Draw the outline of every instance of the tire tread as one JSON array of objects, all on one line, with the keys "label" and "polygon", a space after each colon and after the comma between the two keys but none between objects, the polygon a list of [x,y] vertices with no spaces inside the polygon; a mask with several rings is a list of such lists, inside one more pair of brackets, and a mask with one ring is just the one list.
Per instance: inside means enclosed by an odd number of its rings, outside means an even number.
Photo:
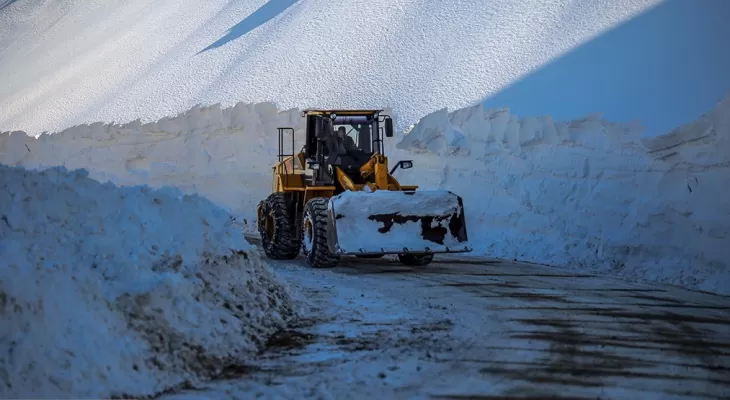
[{"label": "tire tread", "polygon": [[[306,215],[311,215],[313,226],[312,251],[308,253],[306,249],[302,246],[309,265],[316,268],[331,268],[339,264],[340,256],[330,252],[327,243],[327,210],[328,198],[313,198],[306,203],[303,221],[306,220]],[[302,225],[302,230],[304,229],[304,225]]]},{"label": "tire tread", "polygon": [[263,225],[259,222],[258,230],[261,237],[265,253],[269,258],[279,260],[290,260],[296,258],[299,253],[301,243],[296,235],[295,224],[292,219],[286,195],[285,193],[271,193],[263,203],[265,213],[273,210],[277,234],[273,241],[266,237],[266,233],[263,229]]}]

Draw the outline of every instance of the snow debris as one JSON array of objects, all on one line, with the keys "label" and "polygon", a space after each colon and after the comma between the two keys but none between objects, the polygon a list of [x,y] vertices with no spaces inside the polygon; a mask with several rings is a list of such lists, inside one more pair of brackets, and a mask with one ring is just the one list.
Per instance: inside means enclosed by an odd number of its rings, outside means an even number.
[{"label": "snow debris", "polygon": [[17,167],[0,166],[0,312],[3,322],[0,326],[0,352],[5,355],[0,362],[0,397],[71,397],[82,398],[151,395],[179,385],[196,382],[217,375],[227,364],[245,364],[273,332],[284,326],[297,312],[288,287],[257,257],[255,250],[231,224],[230,215],[202,197],[185,195],[170,188],[158,190],[140,186],[119,188],[110,183],[103,184],[89,178],[85,170],[68,171],[60,166],[36,172]]}]

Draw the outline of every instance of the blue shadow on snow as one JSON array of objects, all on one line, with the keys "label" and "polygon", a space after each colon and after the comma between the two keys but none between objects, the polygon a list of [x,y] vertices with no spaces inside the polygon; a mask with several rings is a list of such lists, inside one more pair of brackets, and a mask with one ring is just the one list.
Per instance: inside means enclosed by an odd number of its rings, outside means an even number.
[{"label": "blue shadow on snow", "polygon": [[18,0],[0,0],[0,10],[1,10],[10,5],[16,2]]},{"label": "blue shadow on snow", "polygon": [[267,22],[280,14],[299,0],[270,0],[243,20],[229,29],[227,34],[197,53],[199,54],[209,50],[220,47],[231,41],[237,39]]},{"label": "blue shadow on snow", "polygon": [[555,120],[572,120],[600,111],[606,119],[615,122],[640,121],[646,129],[645,136],[661,134],[694,120],[714,107],[716,103],[730,92],[730,52],[727,45],[730,34],[730,0],[667,0],[547,64],[491,97],[482,100],[486,108],[509,107],[513,113],[523,116],[551,115]]}]

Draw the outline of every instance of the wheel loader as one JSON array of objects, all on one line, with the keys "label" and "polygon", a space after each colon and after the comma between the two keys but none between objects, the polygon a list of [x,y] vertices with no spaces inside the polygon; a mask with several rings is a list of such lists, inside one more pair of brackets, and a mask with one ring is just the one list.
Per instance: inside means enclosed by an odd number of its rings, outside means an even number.
[{"label": "wheel loader", "polygon": [[[389,171],[389,160],[384,154],[383,135],[387,138],[393,137],[393,120],[381,110],[306,109],[301,112],[305,122],[305,143],[299,152],[295,153],[294,129],[290,127],[278,128],[278,160],[273,166],[272,193],[257,206],[257,227],[265,253],[271,259],[294,259],[301,251],[310,267],[327,268],[337,266],[341,256],[354,256],[366,258],[379,258],[387,254],[397,254],[400,263],[411,266],[424,266],[430,263],[436,253],[460,253],[472,251],[468,241],[462,199],[451,192],[439,190],[418,190],[418,186],[401,184],[394,176],[396,170],[414,167],[411,160],[398,161]],[[291,134],[291,152],[284,154],[288,144],[287,133]]]}]

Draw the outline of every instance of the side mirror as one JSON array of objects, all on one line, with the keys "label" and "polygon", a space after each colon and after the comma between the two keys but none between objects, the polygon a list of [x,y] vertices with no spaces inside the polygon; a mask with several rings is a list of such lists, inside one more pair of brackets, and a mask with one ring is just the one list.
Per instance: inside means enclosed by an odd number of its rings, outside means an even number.
[{"label": "side mirror", "polygon": [[413,167],[413,163],[412,160],[401,160],[391,169],[390,174],[391,176],[399,167],[403,169],[409,169]]},{"label": "side mirror", "polygon": [[388,138],[393,137],[393,123],[391,118],[386,118],[385,121],[385,136],[388,137]]}]

